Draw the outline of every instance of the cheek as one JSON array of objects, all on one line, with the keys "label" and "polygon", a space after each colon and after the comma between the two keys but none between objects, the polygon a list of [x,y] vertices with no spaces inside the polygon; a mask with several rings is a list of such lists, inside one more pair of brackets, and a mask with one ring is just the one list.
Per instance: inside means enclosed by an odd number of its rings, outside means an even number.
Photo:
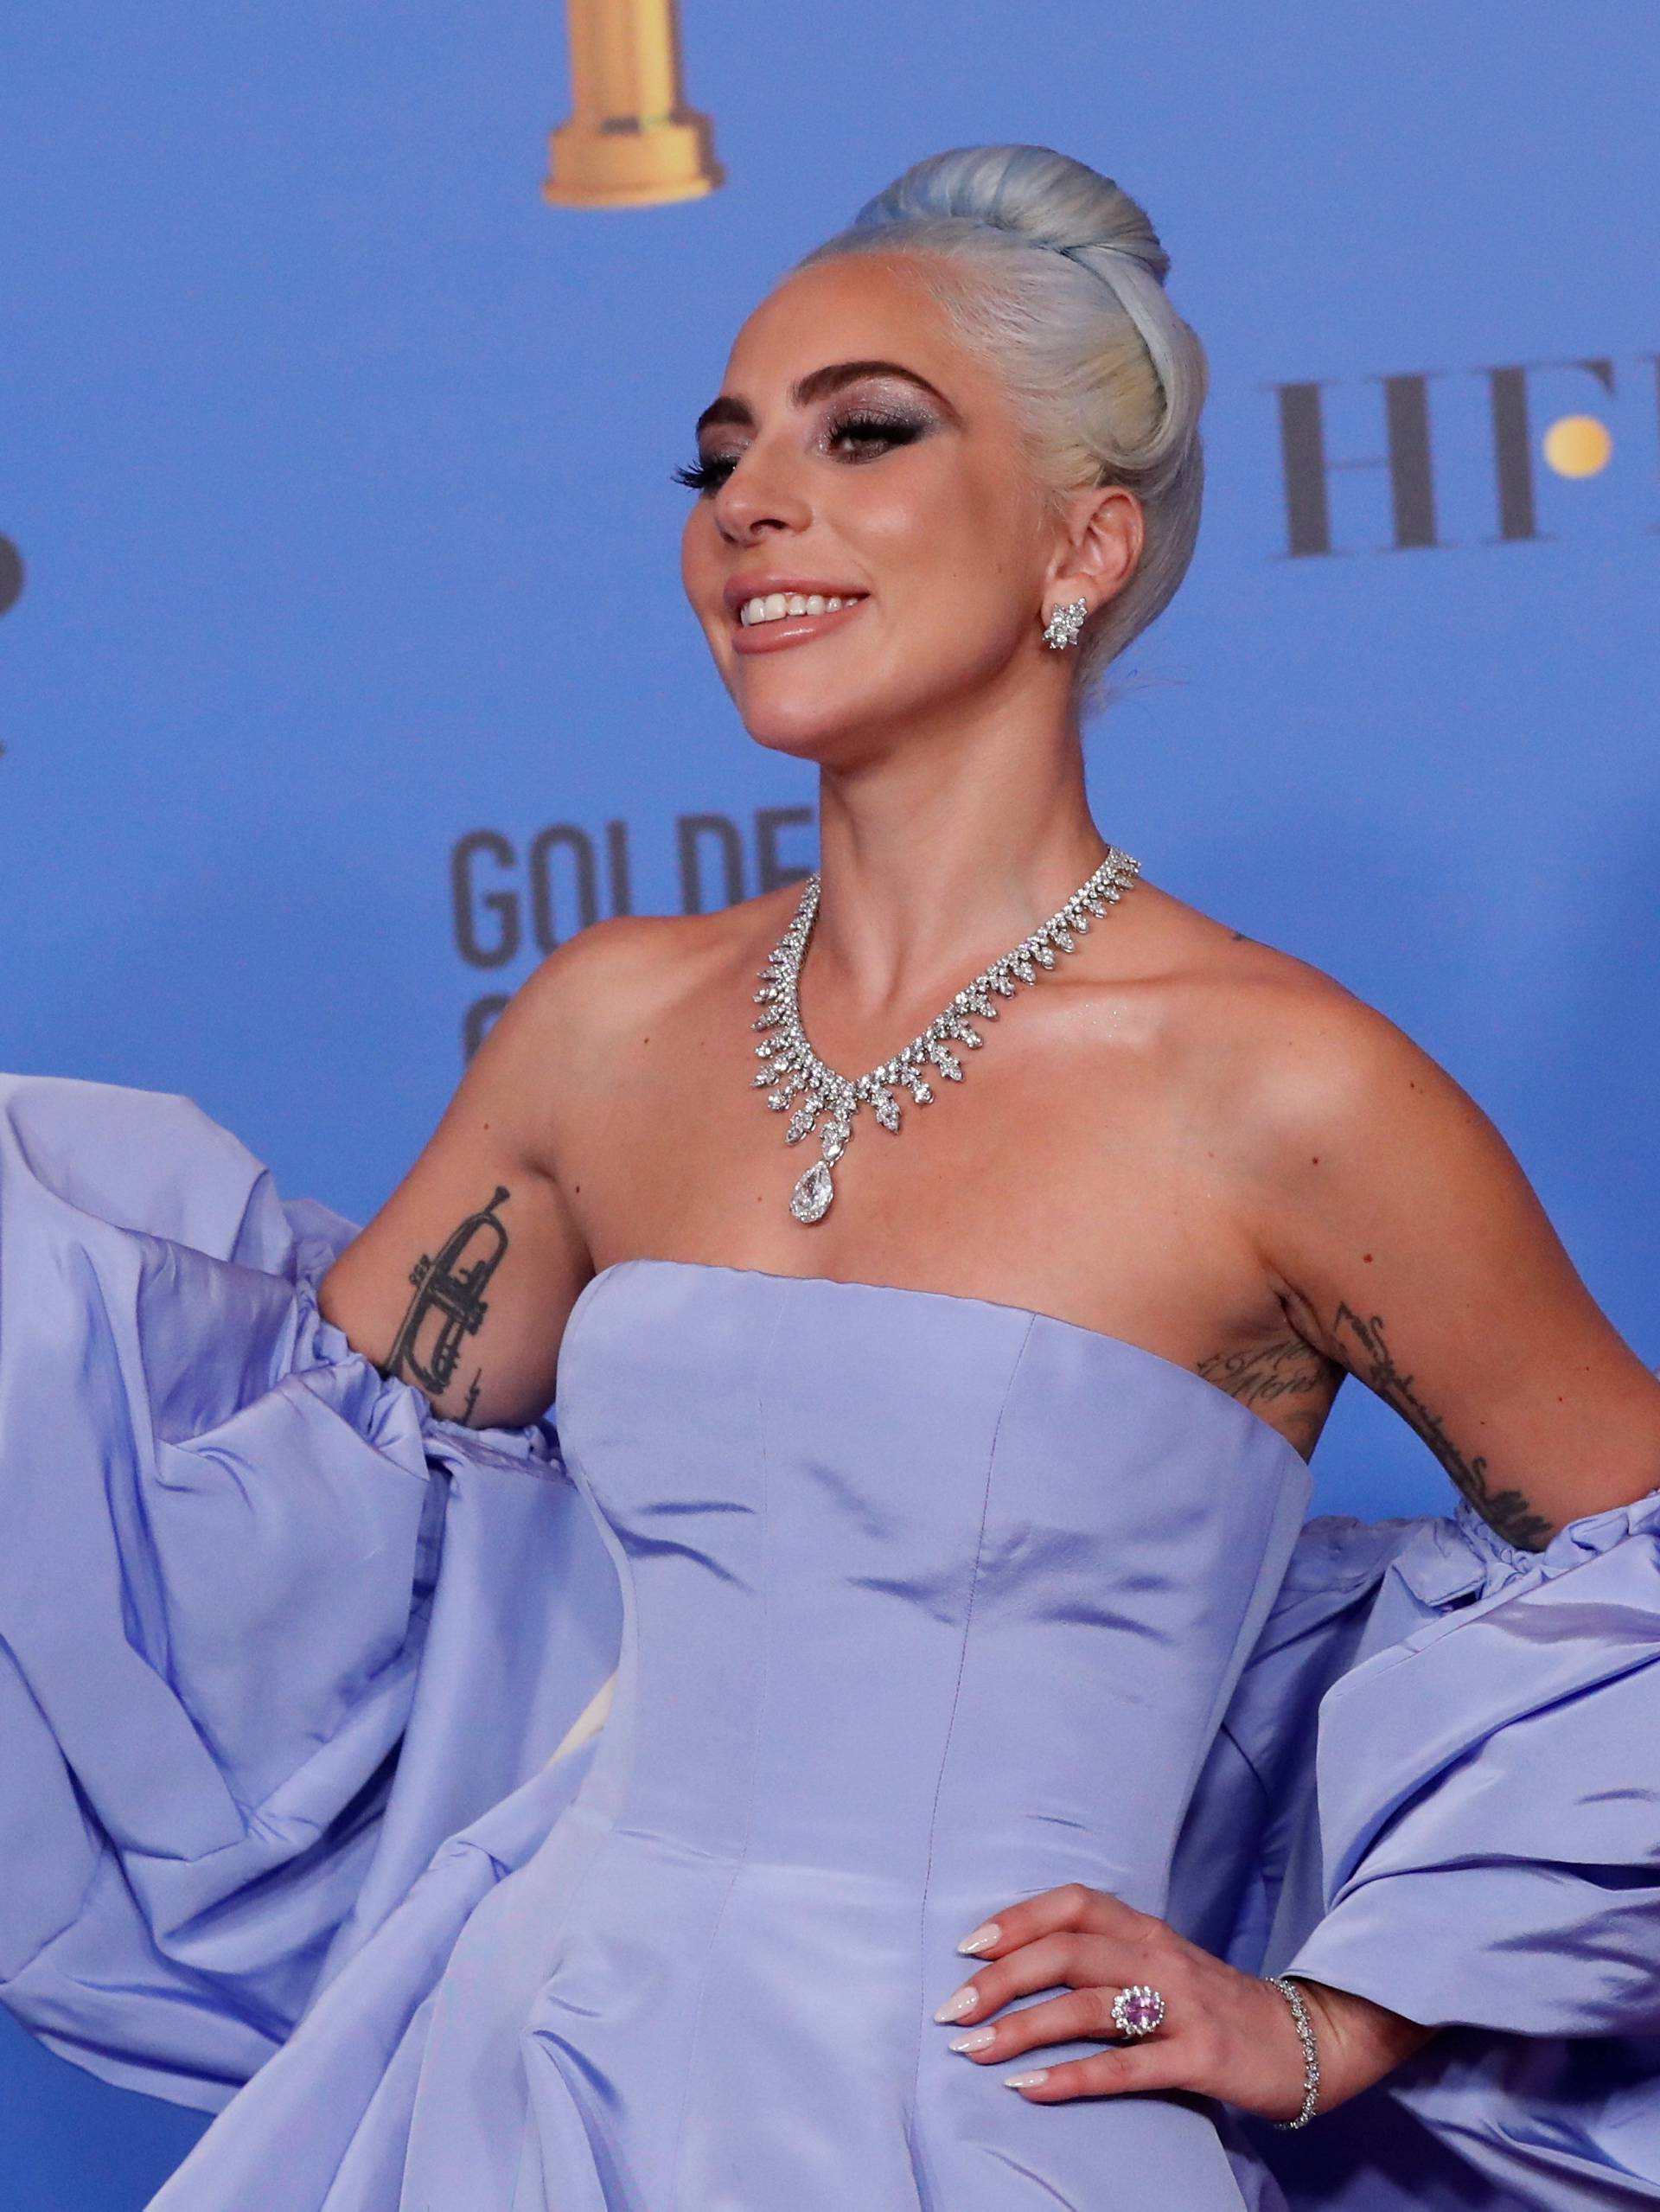
[{"label": "cheek", "polygon": [[725,572],[712,510],[701,502],[687,516],[682,534],[680,550],[680,575],[684,595],[705,634],[710,649],[718,663],[724,661],[728,622],[724,598]]},{"label": "cheek", "polygon": [[686,519],[680,545],[680,572],[683,589],[696,607],[707,594],[713,572],[715,547],[712,519],[705,505],[694,505]]},{"label": "cheek", "polygon": [[886,575],[896,583],[947,588],[955,600],[966,591],[977,601],[1006,598],[1017,590],[1031,545],[1031,515],[1027,506],[1004,488],[954,471],[949,476],[932,476],[919,470],[908,483],[894,482],[865,503],[847,530],[868,555],[875,579]]}]

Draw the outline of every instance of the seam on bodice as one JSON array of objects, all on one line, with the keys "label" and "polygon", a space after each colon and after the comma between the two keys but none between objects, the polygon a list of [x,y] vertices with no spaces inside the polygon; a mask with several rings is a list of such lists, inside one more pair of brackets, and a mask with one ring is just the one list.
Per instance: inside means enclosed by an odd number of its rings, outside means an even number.
[{"label": "seam on bodice", "polygon": [[918,1918],[918,2001],[917,2040],[910,2096],[904,2122],[905,2134],[923,2212],[931,2212],[935,2200],[925,2150],[915,2129],[923,2041],[929,2024],[927,2002],[927,1927],[939,1805],[948,1766],[967,1662],[969,1638],[980,1572],[999,1440],[1012,1390],[1038,1317],[1030,1314],[1011,1363],[991,1431],[974,1558],[963,1610],[957,1668],[942,1742],[931,1806]]},{"label": "seam on bodice", "polygon": [[696,2066],[709,1980],[725,1915],[749,1855],[753,1822],[757,1770],[763,1726],[769,1703],[771,1679],[770,1629],[772,1507],[768,1445],[766,1384],[774,1347],[782,1326],[788,1301],[788,1292],[776,1301],[772,1325],[757,1362],[755,1384],[758,1468],[761,1486],[762,1520],[760,1582],[762,1609],[762,1676],[752,1727],[743,1837],[706,1943],[688,2043],[683,2087],[668,2170],[673,2204],[679,2204],[680,2191],[680,2162]]}]

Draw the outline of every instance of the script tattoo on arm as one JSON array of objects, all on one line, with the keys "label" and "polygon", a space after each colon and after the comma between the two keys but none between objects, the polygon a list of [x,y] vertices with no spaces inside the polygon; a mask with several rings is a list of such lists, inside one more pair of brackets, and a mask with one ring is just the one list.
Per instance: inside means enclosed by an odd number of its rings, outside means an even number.
[{"label": "script tattoo on arm", "polygon": [[1414,1375],[1401,1373],[1388,1347],[1382,1316],[1363,1317],[1340,1301],[1334,1317],[1334,1332],[1357,1349],[1351,1370],[1385,1402],[1397,1410],[1429,1446],[1457,1487],[1504,1539],[1520,1549],[1540,1550],[1555,1531],[1553,1522],[1537,1513],[1521,1490],[1492,1488],[1484,1455],[1465,1454],[1447,1436],[1440,1416],[1428,1410],[1415,1392]]},{"label": "script tattoo on arm", "polygon": [[1301,1337],[1292,1333],[1258,1347],[1214,1354],[1197,1363],[1197,1372],[1249,1408],[1290,1400],[1281,1407],[1281,1418],[1287,1436],[1294,1429],[1306,1439],[1311,1451],[1322,1427],[1333,1366]]},{"label": "script tattoo on arm", "polygon": [[[489,1309],[483,1292],[508,1248],[508,1235],[498,1212],[511,1195],[508,1187],[498,1185],[487,1205],[459,1223],[435,1255],[422,1255],[410,1273],[415,1290],[385,1366],[386,1373],[415,1383],[436,1402],[451,1384],[467,1339],[476,1337]],[[459,1420],[469,1421],[477,1403],[483,1372],[481,1365],[474,1373]]]}]

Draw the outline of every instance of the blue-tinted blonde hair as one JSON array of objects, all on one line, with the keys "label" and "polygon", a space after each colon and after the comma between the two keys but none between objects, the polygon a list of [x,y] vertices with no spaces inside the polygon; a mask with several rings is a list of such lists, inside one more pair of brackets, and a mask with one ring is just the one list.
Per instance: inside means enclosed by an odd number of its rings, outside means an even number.
[{"label": "blue-tinted blonde hair", "polygon": [[904,253],[965,345],[992,362],[1008,395],[1043,493],[1051,502],[1087,485],[1115,483],[1134,492],[1144,510],[1145,547],[1133,579],[1085,624],[1075,679],[1081,709],[1100,702],[1108,667],[1166,606],[1186,572],[1197,539],[1204,479],[1199,419],[1209,387],[1204,346],[1165,292],[1170,261],[1145,210],[1114,182],[1083,163],[1044,146],[986,145],[948,150],[918,162],[859,210],[850,225],[801,258],[797,269],[846,254]]}]

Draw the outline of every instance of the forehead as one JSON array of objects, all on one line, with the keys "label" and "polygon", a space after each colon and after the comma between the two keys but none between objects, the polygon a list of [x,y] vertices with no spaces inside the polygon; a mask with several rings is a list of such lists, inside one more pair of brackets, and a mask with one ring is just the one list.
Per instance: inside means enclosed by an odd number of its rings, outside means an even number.
[{"label": "forehead", "polygon": [[914,261],[894,256],[855,253],[814,265],[787,277],[755,310],[739,330],[726,364],[722,390],[754,400],[782,402],[787,387],[824,364],[846,360],[892,361],[923,374],[954,400],[970,402],[989,394],[994,380],[957,338],[940,303],[927,291]]}]

